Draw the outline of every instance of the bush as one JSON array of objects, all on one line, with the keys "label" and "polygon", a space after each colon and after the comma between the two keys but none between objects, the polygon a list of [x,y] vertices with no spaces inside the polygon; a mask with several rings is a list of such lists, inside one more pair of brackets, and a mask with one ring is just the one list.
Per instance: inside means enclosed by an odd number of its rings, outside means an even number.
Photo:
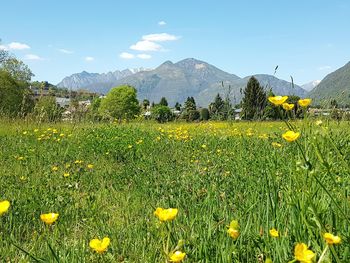
[{"label": "bush", "polygon": [[199,111],[195,110],[189,110],[188,113],[188,121],[194,121],[199,120],[200,116],[200,115]]},{"label": "bush", "polygon": [[209,110],[206,108],[202,108],[200,111],[200,120],[205,121],[209,120]]},{"label": "bush", "polygon": [[156,120],[160,123],[168,122],[169,121],[173,120],[174,116],[169,107],[162,105],[158,105],[154,107],[153,106],[151,113],[151,117]]},{"label": "bush", "polygon": [[41,121],[50,121],[48,122],[56,121],[60,119],[62,115],[62,108],[61,108],[56,104],[56,100],[55,97],[51,96],[41,96],[35,106],[34,111],[35,116]]}]

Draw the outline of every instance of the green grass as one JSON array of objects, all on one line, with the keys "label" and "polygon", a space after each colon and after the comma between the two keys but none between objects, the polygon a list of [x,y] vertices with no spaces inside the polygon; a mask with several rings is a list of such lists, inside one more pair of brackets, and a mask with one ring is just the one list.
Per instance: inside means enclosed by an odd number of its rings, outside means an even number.
[{"label": "green grass", "polygon": [[[328,262],[350,262],[349,228],[350,216],[349,192],[350,186],[350,140],[349,123],[323,123],[320,127],[308,120],[294,123],[302,135],[297,142],[289,143],[282,140],[281,135],[286,129],[285,124],[277,122],[265,123],[252,122],[232,123],[176,124],[134,123],[118,125],[94,124],[40,124],[4,121],[0,123],[0,200],[8,200],[12,203],[9,211],[0,217],[0,262],[35,262],[34,258],[48,262],[167,262],[163,250],[163,240],[167,238],[167,226],[171,231],[168,248],[173,250],[180,239],[185,241],[182,251],[186,252],[186,262],[260,262],[262,258],[270,257],[275,262],[287,262],[294,259],[294,245],[299,242],[304,242],[316,253],[318,259],[326,245],[322,236],[325,231],[342,236],[342,244],[334,246],[324,257]],[[161,224],[153,214],[156,207],[177,207],[180,211],[174,221]],[[89,247],[89,241],[94,238],[102,238],[106,236],[112,240],[106,254],[96,254]],[[234,241],[227,233],[227,227],[234,218],[240,223],[240,237]],[[60,214],[57,222],[50,227],[39,220],[41,213],[56,212]],[[280,238],[269,237],[269,229],[275,227],[280,232]],[[310,170],[306,164],[302,152],[313,166]],[[278,142],[282,144],[281,148],[272,147],[271,142]],[[75,160],[82,160],[82,164],[75,164]],[[93,169],[86,168],[88,164],[93,164]],[[51,169],[55,166],[59,167],[56,172]],[[260,137],[267,133],[267,140]],[[64,172],[71,174],[64,178]]]}]

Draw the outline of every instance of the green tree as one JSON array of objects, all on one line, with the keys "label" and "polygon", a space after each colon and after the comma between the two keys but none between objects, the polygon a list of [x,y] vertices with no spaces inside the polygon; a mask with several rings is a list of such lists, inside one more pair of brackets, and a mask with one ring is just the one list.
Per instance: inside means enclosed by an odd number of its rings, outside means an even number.
[{"label": "green tree", "polygon": [[200,120],[205,121],[209,120],[210,116],[209,110],[206,108],[202,108],[200,111]]},{"label": "green tree", "polygon": [[33,109],[34,103],[31,92],[24,83],[19,82],[15,79],[6,71],[0,70],[0,112],[6,115],[13,116],[22,116],[28,113]]},{"label": "green tree", "polygon": [[53,96],[41,96],[37,102],[34,109],[35,116],[41,121],[48,121],[50,122],[59,120],[61,118],[63,110],[56,104],[56,98]]},{"label": "green tree", "polygon": [[185,110],[188,111],[192,110],[196,110],[196,103],[194,98],[192,97],[188,97],[186,101],[185,102]]},{"label": "green tree", "polygon": [[119,123],[123,118],[128,120],[134,118],[140,111],[140,107],[137,98],[137,93],[135,88],[131,86],[126,85],[122,85],[111,89],[103,100],[101,101],[100,112],[103,116],[115,118],[119,120]]},{"label": "green tree", "polygon": [[209,106],[210,114],[212,117],[212,119],[220,120],[224,119],[223,118],[222,114],[223,116],[224,105],[225,107],[224,102],[221,97],[219,93],[215,96],[214,102],[212,102]]},{"label": "green tree", "polygon": [[195,121],[200,119],[200,114],[198,110],[189,110],[188,113],[188,119],[186,120],[191,121]]},{"label": "green tree", "polygon": [[181,110],[181,104],[178,102],[176,102],[175,105],[175,109],[179,111]]},{"label": "green tree", "polygon": [[151,117],[157,121],[161,123],[167,122],[173,120],[174,117],[173,114],[168,106],[160,105],[156,105],[158,106],[153,107],[151,111]]},{"label": "green tree", "polygon": [[165,97],[162,97],[159,103],[159,105],[166,106],[168,106],[168,103]]},{"label": "green tree", "polygon": [[[264,110],[264,118],[267,119],[271,119],[275,120],[280,118],[280,109],[271,103],[267,103],[267,104]],[[275,96],[271,89],[270,89],[267,95],[267,98]]]},{"label": "green tree", "polygon": [[255,119],[262,119],[264,111],[267,101],[266,94],[263,88],[255,77],[251,77],[248,82],[246,87],[244,91],[244,96],[242,102],[242,119],[250,120]]},{"label": "green tree", "polygon": [[142,107],[144,111],[145,110],[150,106],[150,101],[148,99],[144,99],[142,103]]},{"label": "green tree", "polygon": [[1,68],[5,71],[9,73],[12,77],[18,81],[26,83],[29,83],[31,79],[34,75],[31,71],[28,66],[21,61],[16,59],[16,58],[11,57],[6,59],[1,63]]}]

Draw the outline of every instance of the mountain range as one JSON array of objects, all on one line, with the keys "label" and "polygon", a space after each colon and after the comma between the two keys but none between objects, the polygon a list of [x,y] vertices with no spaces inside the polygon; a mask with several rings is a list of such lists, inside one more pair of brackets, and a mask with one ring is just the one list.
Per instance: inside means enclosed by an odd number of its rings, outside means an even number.
[{"label": "mountain range", "polygon": [[[162,97],[166,97],[170,105],[174,105],[177,102],[183,103],[189,96],[193,96],[199,106],[206,106],[213,100],[218,92],[224,97],[229,95],[233,103],[238,103],[242,98],[244,89],[251,75],[243,78],[236,75],[228,73],[214,66],[202,61],[192,58],[188,58],[175,63],[167,61],[154,69],[143,69],[143,68],[132,70],[128,69],[124,70],[100,74],[87,72],[77,73],[63,79],[57,86],[72,89],[85,89],[96,92],[106,94],[113,87],[119,85],[126,84],[134,86],[137,90],[139,100],[147,98],[151,101],[158,102]],[[262,74],[257,74],[253,75],[267,90],[271,89],[276,94],[306,96],[308,92],[301,87],[284,80],[279,79],[272,75]]]},{"label": "mountain range", "polygon": [[314,89],[310,91],[309,96],[314,99],[315,103],[329,105],[331,100],[335,99],[339,105],[350,105],[350,61],[347,64],[333,72],[327,75]]}]

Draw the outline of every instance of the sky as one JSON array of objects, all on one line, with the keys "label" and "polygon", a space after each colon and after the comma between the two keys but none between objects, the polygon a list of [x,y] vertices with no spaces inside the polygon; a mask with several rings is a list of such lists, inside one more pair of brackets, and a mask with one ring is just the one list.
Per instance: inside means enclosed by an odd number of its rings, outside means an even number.
[{"label": "sky", "polygon": [[8,50],[26,63],[35,75],[34,80],[47,81],[56,84],[66,76],[83,71],[100,73],[131,68],[155,68],[165,61],[176,62],[186,58],[195,58],[209,63],[225,71],[243,77],[254,74],[273,74],[275,67],[279,66],[276,77],[290,81],[292,75],[296,84],[302,84],[315,80],[320,80],[328,74],[350,61],[350,0],[219,0],[213,1],[179,0],[175,1],[153,0],[144,1],[140,0],[129,1],[109,0],[90,1],[72,0],[12,0],[1,2],[0,29],[0,48]]}]

